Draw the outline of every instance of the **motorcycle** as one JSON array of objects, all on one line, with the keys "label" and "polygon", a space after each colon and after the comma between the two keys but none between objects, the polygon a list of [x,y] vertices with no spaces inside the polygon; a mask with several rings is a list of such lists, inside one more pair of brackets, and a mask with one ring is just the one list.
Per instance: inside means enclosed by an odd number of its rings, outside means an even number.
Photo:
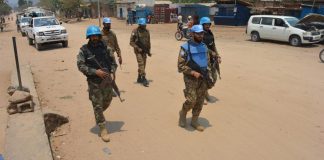
[{"label": "motorcycle", "polygon": [[324,49],[319,53],[319,57],[322,63],[324,63]]},{"label": "motorcycle", "polygon": [[178,26],[177,33],[176,31],[175,36],[176,40],[180,41],[184,37],[189,40],[191,38],[189,30],[190,29],[186,26],[183,27],[183,24],[179,24]]}]

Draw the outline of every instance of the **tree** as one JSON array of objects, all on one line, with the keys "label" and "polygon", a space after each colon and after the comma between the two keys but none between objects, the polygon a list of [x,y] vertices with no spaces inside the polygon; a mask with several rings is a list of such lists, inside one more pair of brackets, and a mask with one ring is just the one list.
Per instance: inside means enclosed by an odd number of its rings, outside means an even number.
[{"label": "tree", "polygon": [[0,0],[0,15],[6,15],[10,14],[11,8],[7,3],[5,0]]},{"label": "tree", "polygon": [[18,6],[21,7],[26,6],[27,5],[27,1],[25,0],[18,0]]}]

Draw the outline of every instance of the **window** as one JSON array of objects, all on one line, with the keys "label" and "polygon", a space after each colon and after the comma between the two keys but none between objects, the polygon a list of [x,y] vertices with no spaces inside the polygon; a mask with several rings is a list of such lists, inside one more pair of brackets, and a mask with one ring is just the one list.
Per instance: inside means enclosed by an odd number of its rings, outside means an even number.
[{"label": "window", "polygon": [[255,17],[252,19],[252,23],[255,24],[260,24],[261,18],[262,17]]},{"label": "window", "polygon": [[280,18],[276,18],[275,21],[275,26],[284,27],[285,26],[285,22],[281,19]]},{"label": "window", "polygon": [[266,25],[272,25],[272,22],[273,18],[263,17],[262,20],[261,24]]}]

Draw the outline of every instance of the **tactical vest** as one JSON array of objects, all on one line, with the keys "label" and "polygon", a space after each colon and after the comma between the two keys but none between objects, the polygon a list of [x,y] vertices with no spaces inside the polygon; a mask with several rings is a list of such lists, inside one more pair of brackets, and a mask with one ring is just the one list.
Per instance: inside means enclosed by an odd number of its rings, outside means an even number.
[{"label": "tactical vest", "polygon": [[147,30],[141,31],[138,29],[136,29],[135,36],[136,36],[136,40],[135,41],[140,43],[144,45],[145,45],[146,48],[150,47],[149,46],[149,31]]},{"label": "tactical vest", "polygon": [[208,31],[204,33],[203,43],[205,43],[207,45],[208,49],[215,51],[214,50],[213,46],[214,44],[214,36],[212,32],[210,31]]},{"label": "tactical vest", "polygon": [[[207,48],[205,44],[203,43],[199,43],[199,44],[188,41],[188,42],[184,44],[181,46],[187,54],[187,61],[189,61],[191,56],[193,58],[192,59],[201,69],[202,70],[206,70],[208,66],[208,59]],[[189,52],[192,54],[189,56]],[[189,47],[190,45],[190,49]]]},{"label": "tactical vest", "polygon": [[[91,47],[91,45],[86,44],[81,47],[82,52],[83,51],[85,59],[85,63],[88,67],[96,69],[96,70],[101,68],[100,67],[94,60],[91,60],[87,59],[93,55],[94,55],[96,59],[102,67],[108,70],[109,72],[111,69],[112,60],[109,56],[109,54],[107,48],[104,44],[102,41],[101,44],[98,44],[98,47]],[[92,80],[99,83],[101,82],[101,78],[95,75],[91,76],[87,76],[88,81],[89,80]]]}]

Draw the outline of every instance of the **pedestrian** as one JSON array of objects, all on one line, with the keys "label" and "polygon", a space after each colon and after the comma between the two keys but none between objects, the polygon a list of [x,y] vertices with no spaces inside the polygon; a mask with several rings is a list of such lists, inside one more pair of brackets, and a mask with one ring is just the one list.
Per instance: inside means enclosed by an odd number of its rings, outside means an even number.
[{"label": "pedestrian", "polygon": [[183,104],[182,108],[179,113],[179,126],[184,128],[187,124],[186,123],[186,116],[188,111],[192,110],[192,115],[191,126],[199,131],[204,131],[205,127],[198,123],[198,118],[201,112],[203,105],[204,100],[208,89],[213,85],[212,80],[210,76],[210,63],[208,53],[209,52],[207,46],[202,42],[204,34],[204,31],[202,25],[194,25],[191,29],[192,39],[187,42],[181,46],[179,55],[178,60],[178,71],[183,74],[185,86],[184,93],[186,100]]},{"label": "pedestrian", "polygon": [[[209,58],[211,62],[211,68],[213,79],[217,80],[217,67],[215,67],[221,63],[221,58],[216,48],[215,39],[213,34],[211,30],[210,31],[211,23],[210,18],[208,17],[202,17],[200,20],[200,24],[202,25],[204,30],[204,34],[203,43],[205,43],[208,49],[211,50],[209,57]],[[211,99],[208,93],[208,91],[206,95],[206,99],[209,103],[211,100]]]},{"label": "pedestrian", "polygon": [[112,52],[105,44],[101,39],[102,38],[102,34],[99,27],[95,26],[88,26],[86,33],[86,38],[89,39],[88,43],[82,46],[77,57],[77,64],[78,68],[87,78],[88,85],[89,99],[91,100],[94,112],[96,124],[99,126],[100,130],[99,135],[104,142],[109,142],[110,140],[107,128],[106,127],[106,120],[103,112],[108,108],[111,103],[112,99],[112,93],[113,93],[111,85],[101,85],[104,80],[110,76],[111,79],[114,80],[114,73],[116,69],[117,65],[114,58],[111,53]]},{"label": "pedestrian", "polygon": [[149,85],[149,83],[147,79],[146,78],[146,74],[145,70],[146,66],[147,55],[151,57],[150,49],[151,51],[150,34],[148,29],[147,31],[146,24],[146,20],[145,18],[141,18],[138,20],[138,24],[139,26],[135,29],[133,30],[130,39],[130,44],[134,49],[135,54],[137,59],[138,65],[138,74],[137,83],[141,83],[143,86],[148,87]]}]

